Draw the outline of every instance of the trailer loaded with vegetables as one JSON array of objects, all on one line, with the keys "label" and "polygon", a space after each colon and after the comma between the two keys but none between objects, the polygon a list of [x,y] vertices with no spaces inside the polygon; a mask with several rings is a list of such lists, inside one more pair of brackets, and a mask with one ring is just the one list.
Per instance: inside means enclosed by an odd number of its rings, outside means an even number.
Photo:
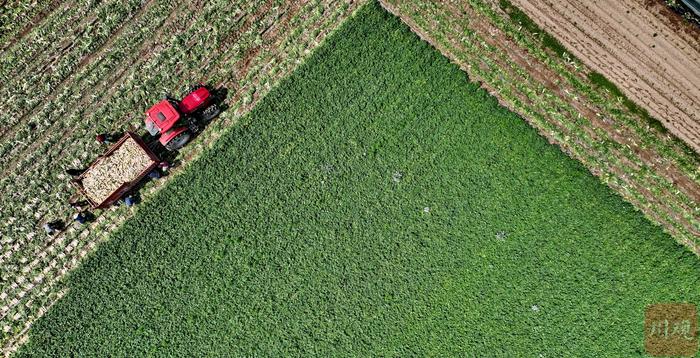
[{"label": "trailer loaded with vegetables", "polygon": [[169,151],[174,151],[183,147],[200,130],[202,125],[214,118],[221,112],[217,103],[219,99],[205,85],[198,85],[191,88],[188,94],[179,102],[168,96],[150,108],[146,113],[145,126],[150,136],[158,139],[148,144],[134,132],[128,132],[113,145],[102,155],[93,161],[85,171],[72,182],[94,209],[106,208],[113,204],[134,188],[143,178],[156,168],[160,160],[152,149],[159,144]]}]

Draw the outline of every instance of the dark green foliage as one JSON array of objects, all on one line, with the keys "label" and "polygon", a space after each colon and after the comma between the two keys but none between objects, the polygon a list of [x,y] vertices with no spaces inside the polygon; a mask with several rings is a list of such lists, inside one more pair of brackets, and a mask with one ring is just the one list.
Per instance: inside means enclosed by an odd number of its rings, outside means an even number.
[{"label": "dark green foliage", "polygon": [[315,355],[320,356],[631,356],[643,353],[643,311],[648,303],[676,301],[700,302],[700,265],[697,258],[679,246],[575,162],[537,135],[524,121],[503,108],[458,69],[376,5],[369,5],[337,32],[306,64],[277,88],[210,150],[147,203],[71,277],[71,292],[32,328],[30,340],[19,356],[275,356]]},{"label": "dark green foliage", "polygon": [[620,97],[625,107],[632,113],[639,115],[647,121],[650,126],[663,133],[668,131],[659,120],[654,118],[644,109],[631,100],[614,84],[601,74],[597,72],[591,72],[588,76],[589,80],[601,89],[607,90],[616,97]]},{"label": "dark green foliage", "polygon": [[566,54],[571,56],[564,46],[555,38],[545,31],[542,31],[535,22],[531,20],[528,16],[508,0],[499,0],[499,5],[508,15],[514,22],[521,24],[526,31],[538,34],[544,46],[550,49],[559,56]]}]

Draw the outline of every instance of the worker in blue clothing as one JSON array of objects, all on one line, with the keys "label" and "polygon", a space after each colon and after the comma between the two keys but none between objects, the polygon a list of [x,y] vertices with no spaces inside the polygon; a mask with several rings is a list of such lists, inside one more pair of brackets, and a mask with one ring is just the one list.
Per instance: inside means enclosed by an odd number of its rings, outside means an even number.
[{"label": "worker in blue clothing", "polygon": [[126,196],[125,196],[123,200],[127,207],[130,207],[136,204],[136,198],[134,197],[135,196],[131,194]]},{"label": "worker in blue clothing", "polygon": [[152,179],[160,179],[162,175],[158,169],[155,169],[148,173],[148,177]]},{"label": "worker in blue clothing", "polygon": [[76,213],[74,217],[74,221],[75,221],[81,225],[82,225],[88,222],[88,216],[85,212],[81,211],[77,213]]}]

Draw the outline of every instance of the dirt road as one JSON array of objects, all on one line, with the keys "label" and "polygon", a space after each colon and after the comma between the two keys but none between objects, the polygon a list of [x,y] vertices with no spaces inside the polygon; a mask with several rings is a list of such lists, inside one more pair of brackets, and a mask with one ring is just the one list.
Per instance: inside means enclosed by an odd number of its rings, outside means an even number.
[{"label": "dirt road", "polygon": [[631,99],[644,108],[674,134],[700,153],[700,30],[684,22],[659,1],[627,0],[596,0],[583,2],[575,0],[512,0],[518,6],[540,26],[551,34],[576,56],[593,69],[601,73],[615,84]]}]

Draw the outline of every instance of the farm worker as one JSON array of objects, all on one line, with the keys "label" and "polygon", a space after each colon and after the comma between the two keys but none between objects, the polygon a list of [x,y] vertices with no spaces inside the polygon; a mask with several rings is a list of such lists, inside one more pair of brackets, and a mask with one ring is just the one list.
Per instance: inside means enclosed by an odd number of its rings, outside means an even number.
[{"label": "farm worker", "polygon": [[69,201],[69,205],[73,208],[80,210],[81,210],[88,206],[89,204],[89,202],[85,200],[82,201],[70,202]]},{"label": "farm worker", "polygon": [[133,195],[129,195],[124,198],[124,201],[127,207],[129,207],[133,206],[136,202],[136,201]]},{"label": "farm worker", "polygon": [[106,144],[115,142],[114,141],[114,140],[111,135],[110,135],[106,133],[101,133],[103,134],[98,134],[96,137],[97,142],[101,144]]},{"label": "farm worker", "polygon": [[158,168],[160,168],[163,172],[167,172],[169,170],[171,166],[169,162],[167,161],[162,161],[158,163]]},{"label": "farm worker", "polygon": [[43,229],[44,229],[47,235],[52,236],[55,234],[55,229],[51,227],[52,226],[47,223],[43,225]]},{"label": "farm worker", "polygon": [[83,224],[84,224],[88,221],[88,217],[85,212],[79,212],[75,214],[74,219],[77,222],[82,225]]},{"label": "farm worker", "polygon": [[81,175],[85,170],[86,169],[69,169],[65,171],[67,174],[74,177],[77,176]]},{"label": "farm worker", "polygon": [[63,225],[61,220],[56,220],[46,223],[42,226],[45,231],[49,236],[53,236],[55,233],[63,228]]},{"label": "farm worker", "polygon": [[149,171],[148,177],[152,179],[157,179],[161,178],[161,173],[156,169],[155,169],[150,172]]}]

